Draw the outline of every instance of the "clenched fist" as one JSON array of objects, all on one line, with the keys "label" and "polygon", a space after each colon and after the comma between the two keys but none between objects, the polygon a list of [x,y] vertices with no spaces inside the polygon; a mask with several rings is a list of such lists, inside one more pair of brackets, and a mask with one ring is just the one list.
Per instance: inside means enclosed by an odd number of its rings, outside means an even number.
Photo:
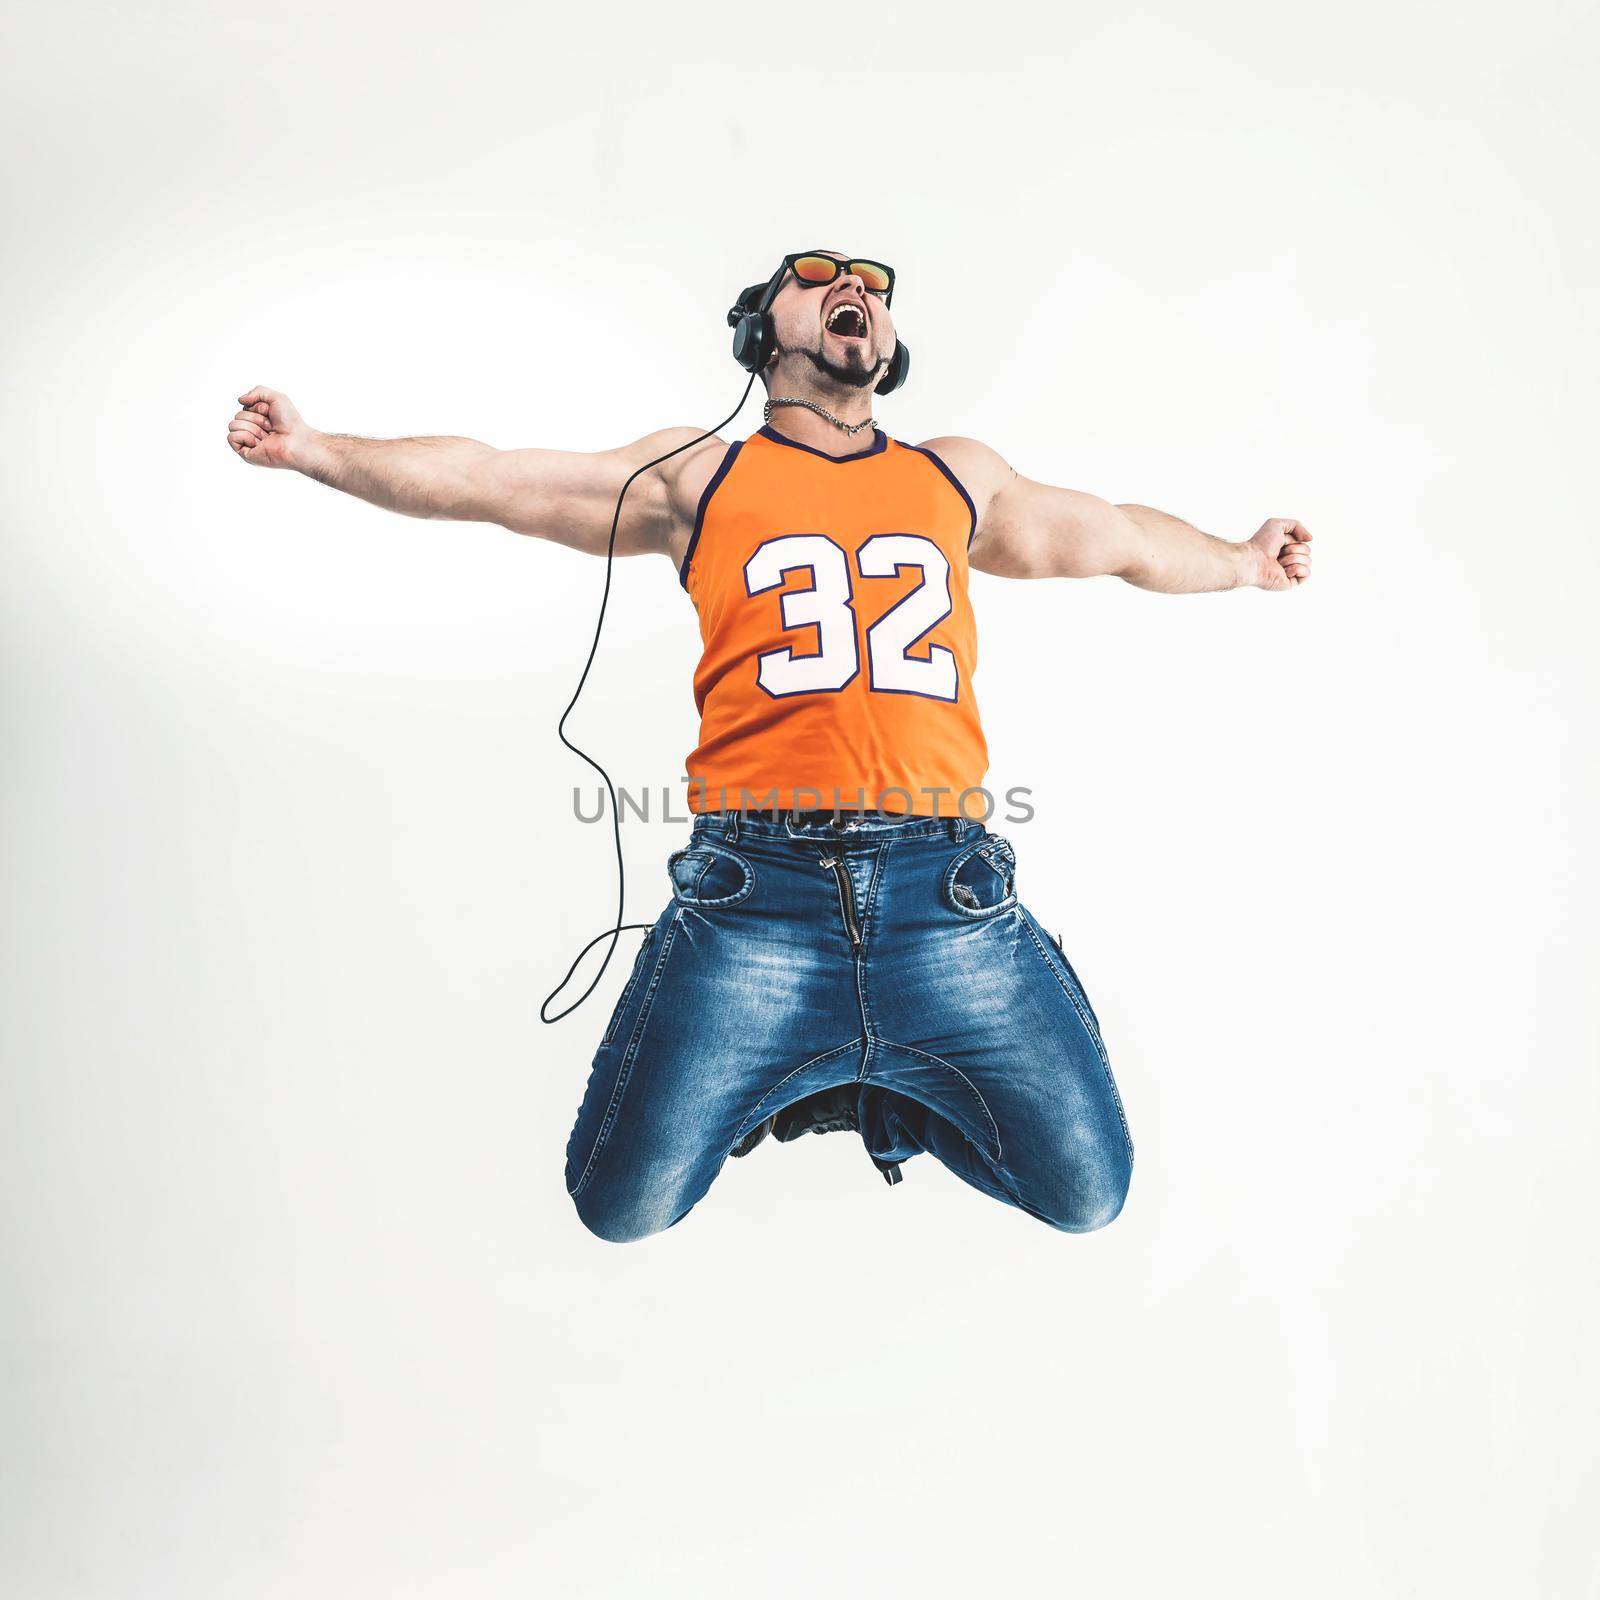
[{"label": "clenched fist", "polygon": [[1259,554],[1259,574],[1255,580],[1256,586],[1268,591],[1291,589],[1309,580],[1311,563],[1310,543],[1311,532],[1294,519],[1274,518],[1267,521],[1249,542]]},{"label": "clenched fist", "polygon": [[238,397],[241,409],[228,424],[228,443],[242,459],[252,464],[275,467],[297,468],[316,432],[308,427],[287,397],[275,391],[259,386]]}]

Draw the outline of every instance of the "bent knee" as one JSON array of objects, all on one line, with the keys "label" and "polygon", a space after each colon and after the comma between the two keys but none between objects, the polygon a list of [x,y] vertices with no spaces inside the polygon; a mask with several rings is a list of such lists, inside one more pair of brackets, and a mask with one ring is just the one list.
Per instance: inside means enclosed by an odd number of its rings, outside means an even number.
[{"label": "bent knee", "polygon": [[1116,1220],[1124,1206],[1131,1182],[1131,1157],[1100,1162],[1092,1172],[1076,1171],[1064,1172],[1035,1214],[1060,1231],[1074,1233],[1088,1233],[1104,1228]]},{"label": "bent knee", "polygon": [[1074,1233],[1088,1233],[1108,1226],[1120,1215],[1127,1196],[1128,1186],[1126,1182],[1117,1188],[1098,1190],[1091,1196],[1081,1198],[1061,1215],[1052,1219],[1052,1225],[1062,1231]]},{"label": "bent knee", "polygon": [[571,1198],[583,1225],[597,1237],[612,1243],[632,1243],[665,1231],[688,1213],[699,1195],[685,1192],[681,1184],[648,1180],[648,1175],[629,1174],[617,1179],[596,1173]]},{"label": "bent knee", "polygon": [[572,1199],[580,1221],[593,1235],[608,1242],[622,1244],[644,1239],[662,1231],[678,1219],[670,1211],[663,1215],[661,1208],[637,1199],[630,1200],[608,1192],[605,1186],[590,1184]]}]

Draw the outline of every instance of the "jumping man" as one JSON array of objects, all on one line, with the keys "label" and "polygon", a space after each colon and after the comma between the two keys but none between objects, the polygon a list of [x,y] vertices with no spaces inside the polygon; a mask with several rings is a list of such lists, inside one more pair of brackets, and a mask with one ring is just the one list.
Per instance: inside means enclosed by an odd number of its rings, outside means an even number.
[{"label": "jumping man", "polygon": [[[1064,1231],[1095,1230],[1117,1217],[1128,1189],[1134,1151],[1094,1011],[1063,950],[1018,899],[1013,845],[976,819],[988,757],[971,684],[977,655],[968,568],[1013,578],[1116,576],[1141,588],[1171,593],[1293,588],[1310,578],[1310,533],[1294,519],[1274,518],[1241,543],[1214,538],[1171,515],[1025,479],[988,445],[958,436],[905,444],[875,425],[871,397],[899,387],[910,364],[891,317],[894,272],[874,261],[813,250],[793,255],[734,304],[735,355],[767,388],[764,426],[741,442],[708,436],[638,478],[624,502],[615,553],[666,555],[697,610],[704,648],[694,682],[701,741],[686,763],[693,823],[686,846],[668,858],[673,895],[645,936],[599,1047],[567,1151],[566,1184],[584,1224],[606,1240],[638,1240],[678,1222],[705,1194],[727,1157],[808,1131],[854,1130],[890,1182],[908,1157],[927,1151],[968,1184]],[[243,461],[292,470],[407,516],[492,523],[605,556],[618,492],[638,467],[698,438],[700,429],[669,429],[612,451],[499,450],[463,437],[370,440],[311,429],[284,395],[260,386],[241,396],[227,439]]]}]

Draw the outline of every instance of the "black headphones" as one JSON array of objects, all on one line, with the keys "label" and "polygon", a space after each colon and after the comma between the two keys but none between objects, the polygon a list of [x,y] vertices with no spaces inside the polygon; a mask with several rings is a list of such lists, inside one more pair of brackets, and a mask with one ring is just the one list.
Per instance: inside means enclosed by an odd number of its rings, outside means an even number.
[{"label": "black headphones", "polygon": [[[732,350],[735,359],[744,370],[753,374],[761,372],[775,350],[775,331],[769,308],[787,270],[785,265],[768,282],[750,286],[741,292],[727,315],[727,323],[734,330]],[[903,385],[909,373],[909,349],[897,338],[893,353],[882,376],[874,387],[876,393],[886,395]]]}]

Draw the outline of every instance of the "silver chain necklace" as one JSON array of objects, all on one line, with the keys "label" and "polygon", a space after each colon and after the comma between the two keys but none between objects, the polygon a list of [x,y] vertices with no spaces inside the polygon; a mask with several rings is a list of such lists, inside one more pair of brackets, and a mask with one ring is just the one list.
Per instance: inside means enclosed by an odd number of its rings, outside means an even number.
[{"label": "silver chain necklace", "polygon": [[763,406],[763,423],[770,423],[773,410],[778,406],[797,406],[810,410],[842,430],[848,435],[853,436],[865,429],[876,426],[872,417],[855,424],[846,423],[818,404],[808,399],[793,397],[774,397],[768,399]]}]

